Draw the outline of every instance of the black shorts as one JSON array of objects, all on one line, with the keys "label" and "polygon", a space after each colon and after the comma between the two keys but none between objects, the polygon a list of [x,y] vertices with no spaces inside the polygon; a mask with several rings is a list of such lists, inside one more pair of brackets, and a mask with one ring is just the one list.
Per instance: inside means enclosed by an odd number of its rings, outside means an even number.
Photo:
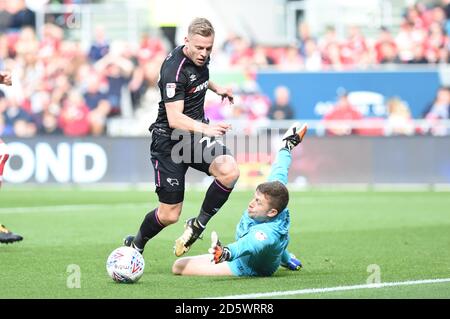
[{"label": "black shorts", "polygon": [[219,140],[197,134],[183,134],[180,140],[172,140],[169,136],[157,134],[153,132],[150,150],[152,163],[155,171],[155,178],[156,192],[161,203],[172,204],[176,204],[184,201],[185,179],[185,175],[189,167],[196,169],[210,175],[209,168],[214,159],[222,155],[231,155],[231,153],[225,145]]}]

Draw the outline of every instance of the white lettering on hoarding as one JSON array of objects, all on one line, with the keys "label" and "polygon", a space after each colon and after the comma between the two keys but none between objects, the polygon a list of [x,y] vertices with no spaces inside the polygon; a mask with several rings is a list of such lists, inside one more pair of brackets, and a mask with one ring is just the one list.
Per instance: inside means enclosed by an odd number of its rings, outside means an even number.
[{"label": "white lettering on hoarding", "polygon": [[[8,144],[11,157],[6,165],[4,177],[5,181],[13,183],[22,183],[27,182],[34,177],[38,183],[45,183],[50,181],[51,175],[57,183],[63,183],[71,182],[78,183],[91,183],[100,181],[106,173],[108,165],[107,155],[101,146],[93,143],[75,143],[71,145],[68,143],[60,143],[56,145],[56,153],[48,143],[37,143],[34,150],[29,146],[23,143],[17,142],[13,142]],[[11,167],[14,157],[20,158],[21,165],[18,167]],[[88,167],[88,163],[92,163],[91,167]],[[89,157],[92,161],[87,161]]]},{"label": "white lettering on hoarding", "polygon": [[35,150],[36,160],[35,162],[36,168],[35,174],[37,183],[46,183],[49,179],[49,173],[51,173],[57,182],[62,183],[66,183],[70,181],[70,156],[71,154],[70,145],[66,143],[62,143],[58,144],[56,153],[54,153],[50,145],[46,143],[37,143]]},{"label": "white lettering on hoarding", "polygon": [[[101,180],[105,174],[107,169],[107,156],[105,152],[99,145],[91,143],[77,143],[79,144],[74,144],[73,149],[72,163],[73,181],[76,183],[91,183],[96,182]],[[88,157],[91,157],[93,163],[92,168],[88,169],[87,166],[87,161]]]}]

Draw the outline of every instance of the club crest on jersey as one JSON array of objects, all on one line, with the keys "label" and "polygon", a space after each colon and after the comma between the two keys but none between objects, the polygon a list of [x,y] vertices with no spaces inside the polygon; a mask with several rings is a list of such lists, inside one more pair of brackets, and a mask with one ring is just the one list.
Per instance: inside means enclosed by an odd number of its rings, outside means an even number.
[{"label": "club crest on jersey", "polygon": [[168,98],[171,98],[175,96],[175,94],[176,84],[174,83],[167,83],[166,86],[166,94]]},{"label": "club crest on jersey", "polygon": [[167,181],[172,187],[176,185],[179,186],[179,181],[176,179],[171,178],[167,178]]},{"label": "club crest on jersey", "polygon": [[267,235],[263,232],[261,231],[259,231],[255,233],[255,238],[259,241],[263,241],[267,239]]}]

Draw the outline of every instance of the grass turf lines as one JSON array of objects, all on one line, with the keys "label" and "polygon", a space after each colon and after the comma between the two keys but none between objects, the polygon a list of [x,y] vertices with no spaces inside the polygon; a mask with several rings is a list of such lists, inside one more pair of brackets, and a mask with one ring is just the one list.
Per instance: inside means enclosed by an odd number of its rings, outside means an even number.
[{"label": "grass turf lines", "polygon": [[[179,277],[171,274],[171,266],[175,259],[172,249],[174,241],[182,232],[184,220],[197,214],[204,195],[202,192],[187,191],[182,215],[178,223],[165,229],[147,245],[144,255],[146,263],[145,274],[137,284],[130,285],[116,284],[107,276],[105,265],[107,257],[112,250],[120,246],[123,236],[136,232],[146,213],[156,205],[157,201],[153,191],[95,191],[40,188],[33,189],[11,188],[6,186],[0,193],[0,221],[12,230],[24,236],[24,241],[11,245],[0,245],[0,271],[2,286],[0,298],[207,298],[345,286],[364,285],[377,268],[381,283],[450,278],[450,197],[448,193],[428,192],[329,192],[322,191],[291,192],[290,208],[291,214],[291,238],[289,249],[302,260],[304,267],[299,273],[281,269],[271,278]],[[285,296],[274,294],[272,298],[450,298],[450,282],[338,291],[322,291]],[[208,225],[205,236],[194,245],[188,255],[205,254],[210,244],[210,234],[213,229],[217,231],[223,243],[229,243],[234,239],[235,227],[253,192],[233,192],[228,202]],[[74,265],[81,270],[80,288],[69,288]]]}]

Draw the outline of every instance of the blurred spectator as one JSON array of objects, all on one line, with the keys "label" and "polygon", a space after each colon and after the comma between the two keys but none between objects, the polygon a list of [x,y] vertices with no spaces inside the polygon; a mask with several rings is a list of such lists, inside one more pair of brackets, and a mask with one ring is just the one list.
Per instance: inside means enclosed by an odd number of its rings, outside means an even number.
[{"label": "blurred spectator", "polygon": [[319,47],[321,51],[322,55],[323,66],[327,69],[331,69],[340,70],[344,69],[343,60],[341,53],[341,42],[337,34],[336,30],[334,26],[328,26],[325,32],[324,36],[319,39]]},{"label": "blurred spectator", "polygon": [[6,109],[4,112],[5,121],[5,125],[8,130],[12,128],[14,136],[21,137],[31,137],[36,134],[36,126],[31,115],[24,110],[19,103],[19,101],[14,97],[9,97],[6,101]]},{"label": "blurred spectator", "polygon": [[107,118],[110,112],[111,107],[110,106],[109,102],[106,100],[101,100],[96,108],[89,113],[88,118],[89,121],[91,134],[95,136],[103,135],[105,133],[106,127]]},{"label": "blurred spectator", "polygon": [[341,54],[341,49],[339,44],[334,42],[327,45],[326,50],[323,55],[323,64],[326,69],[341,70],[345,68],[343,56]]},{"label": "blurred spectator", "polygon": [[[41,117],[45,110],[49,110],[51,105],[51,97],[50,93],[44,90],[37,90],[32,96],[30,102],[30,113],[33,118],[34,121],[37,125],[39,131],[41,122]],[[56,109],[59,111],[59,108]]]},{"label": "blurred spectator", "polygon": [[14,128],[14,134],[16,137],[23,138],[28,138],[32,137],[36,135],[37,131],[36,125],[32,121],[21,118],[15,120],[13,128]]},{"label": "blurred spectator", "polygon": [[[134,108],[135,109],[147,107],[147,104],[152,104],[157,105],[158,101],[152,98],[152,92],[156,90],[158,94],[157,100],[159,99],[159,87],[158,89],[157,84],[159,77],[159,71],[163,61],[164,61],[165,57],[161,52],[160,54],[156,55],[152,60],[144,63],[140,63],[134,71],[131,79],[128,86],[131,94],[132,103]],[[149,96],[152,99],[148,100]]]},{"label": "blurred spectator", "polygon": [[384,63],[387,61],[394,61],[396,57],[397,53],[397,46],[391,33],[386,27],[381,27],[380,32],[374,46],[376,63]]},{"label": "blurred spectator", "polygon": [[[13,135],[13,131],[11,127],[10,126],[6,126],[4,115],[1,112],[0,115],[0,136],[4,136],[4,137],[8,136],[12,136]],[[1,102],[1,97],[0,99],[0,104]]]},{"label": "blurred spectator", "polygon": [[45,111],[43,114],[42,119],[42,125],[39,134],[52,135],[61,135],[64,133],[60,126],[59,125],[59,120],[58,116],[53,113],[49,111]]},{"label": "blurred spectator", "polygon": [[231,65],[250,65],[252,61],[253,55],[253,50],[250,45],[248,41],[241,37],[236,37],[233,41],[233,52],[231,56],[230,57],[230,61]]},{"label": "blurred spectator", "polygon": [[51,97],[51,103],[55,105],[56,105],[57,108],[62,108],[63,103],[67,96],[67,94],[71,89],[72,87],[69,79],[66,75],[62,74],[56,77],[53,81],[54,81],[53,85],[53,89]]},{"label": "blurred spectator", "polygon": [[330,25],[326,27],[325,34],[321,37],[319,39],[318,44],[320,49],[325,55],[328,50],[328,46],[331,45],[338,45],[340,44],[340,40],[336,31],[336,27]]},{"label": "blurred spectator", "polygon": [[446,65],[444,64],[446,64],[450,63],[450,52],[448,48],[447,47],[443,47],[439,49],[438,54],[439,55],[438,59],[438,63]]},{"label": "blurred spectator", "polygon": [[96,136],[104,134],[106,126],[106,121],[109,114],[111,110],[111,106],[109,101],[107,95],[100,90],[101,83],[100,78],[97,74],[91,72],[89,77],[87,81],[87,90],[84,94],[84,100],[90,111],[88,118],[90,125],[90,130],[92,135]]},{"label": "blurred spectator", "polygon": [[426,28],[427,24],[427,20],[425,18],[423,14],[425,10],[426,9],[419,5],[413,5],[406,8],[406,12],[404,17],[404,21],[412,26],[413,28],[418,29],[422,29]]},{"label": "blurred spectator", "polygon": [[[448,37],[444,33],[442,26],[437,22],[431,23],[428,31],[428,35],[424,42],[425,55],[428,63],[437,63],[442,61],[440,50],[444,47],[448,52]],[[447,57],[443,57],[444,59]]]},{"label": "blurred spectator", "polygon": [[413,23],[408,21],[404,21],[400,27],[400,30],[395,39],[396,45],[398,49],[398,55],[401,62],[405,63],[413,59],[413,49],[416,44],[413,35]]},{"label": "blurred spectator", "polygon": [[125,85],[129,83],[133,70],[133,66],[132,62],[118,55],[108,54],[95,64],[96,69],[107,79],[108,86],[108,90],[106,94],[109,102],[111,106],[111,110],[108,116],[117,116],[121,114],[122,91]]},{"label": "blurred spectator", "polygon": [[429,132],[434,135],[445,135],[449,133],[449,131],[446,126],[441,124],[440,120],[446,120],[450,119],[450,89],[447,87],[440,87],[437,92],[436,96],[433,102],[428,105],[423,114],[425,119],[428,124],[424,131]]},{"label": "blurred spectator", "polygon": [[90,125],[88,117],[89,113],[89,109],[84,102],[82,95],[76,90],[69,91],[68,97],[64,101],[62,110],[59,119],[59,126],[63,129],[64,135],[76,137],[77,136],[85,136],[89,134],[90,130]]},{"label": "blurred spectator", "polygon": [[445,21],[444,28],[447,35],[450,34],[450,0],[442,0],[442,7],[445,14]]},{"label": "blurred spectator", "polygon": [[446,19],[449,20],[450,18],[450,0],[441,0],[441,5],[445,13]]},{"label": "blurred spectator", "polygon": [[392,98],[387,101],[388,119],[386,135],[412,135],[414,132],[414,127],[410,110],[408,106],[399,98]]},{"label": "blurred spectator", "polygon": [[446,21],[447,19],[445,9],[441,6],[437,5],[433,5],[431,9],[428,10],[423,4],[423,12],[422,14],[426,20],[429,16],[429,18],[427,22],[429,23],[425,25],[425,28],[430,28],[430,24],[433,23],[438,23],[443,30],[445,30],[446,25]]},{"label": "blurred spectator", "polygon": [[4,113],[8,106],[8,101],[3,91],[0,90],[0,136],[9,136],[13,135],[13,128],[11,125],[7,125],[6,123],[6,119]]},{"label": "blurred spectator", "polygon": [[269,118],[275,120],[289,120],[294,118],[294,110],[290,102],[290,93],[288,88],[284,86],[278,86],[275,90],[275,98],[270,108],[268,115]]},{"label": "blurred spectator", "polygon": [[285,50],[283,55],[281,56],[280,61],[278,64],[280,70],[298,70],[303,68],[303,60],[296,46],[292,45],[289,45]]},{"label": "blurred spectator", "polygon": [[105,30],[103,26],[97,26],[95,29],[95,36],[94,41],[91,46],[89,52],[88,56],[90,61],[95,63],[109,53],[110,46],[106,39]]},{"label": "blurred spectator", "polygon": [[418,45],[413,48],[413,59],[407,62],[410,64],[425,64],[429,62],[425,56],[425,50],[423,46],[422,45]]},{"label": "blurred spectator", "polygon": [[432,22],[434,23],[431,23],[428,29],[428,33],[427,37],[424,42],[425,47],[430,48],[435,48],[437,49],[445,46],[448,45],[448,39],[441,25],[437,22]]},{"label": "blurred spectator", "polygon": [[232,56],[234,53],[236,49],[236,45],[235,44],[238,38],[239,38],[238,35],[233,32],[229,32],[226,37],[222,45],[221,50],[222,51],[226,54],[230,56]]},{"label": "blurred spectator", "polygon": [[[14,48],[18,58],[27,58],[34,62],[34,63],[38,61],[38,53],[43,43],[39,43],[39,41],[33,29],[29,27],[23,27],[20,31],[16,42]],[[29,55],[35,55],[31,58],[26,56]]]},{"label": "blurred spectator", "polygon": [[61,45],[64,40],[64,33],[63,29],[55,25],[48,23],[46,23],[43,28],[42,33],[42,38],[40,42],[40,46],[39,53],[41,58],[45,61],[51,63],[51,59],[57,55],[58,55]]},{"label": "blurred spectator", "polygon": [[306,42],[309,41],[315,41],[315,38],[312,36],[309,25],[305,22],[301,22],[298,26],[298,42],[299,40],[298,49],[299,52],[302,58],[306,56]]},{"label": "blurred spectator", "polygon": [[344,64],[349,65],[354,65],[369,64],[370,62],[368,54],[368,46],[366,40],[359,27],[355,26],[351,26],[348,30],[348,37],[344,45],[341,49],[341,53]]},{"label": "blurred spectator", "polygon": [[7,2],[9,0],[0,0],[0,33],[5,33],[9,28],[11,24],[12,17],[10,13],[7,9],[8,9]]},{"label": "blurred spectator", "polygon": [[45,110],[42,114],[40,119],[41,121],[40,126],[38,132],[38,134],[45,135],[59,135],[63,134],[63,132],[59,126],[58,119],[56,115],[51,112],[47,110]]},{"label": "blurred spectator", "polygon": [[94,72],[90,72],[86,81],[87,86],[86,91],[83,96],[86,104],[90,110],[96,109],[100,102],[105,101],[109,103],[107,95],[101,91],[101,85],[102,83],[100,77]]},{"label": "blurred spectator", "polygon": [[389,43],[382,43],[380,47],[380,56],[383,58],[380,60],[380,64],[402,63],[399,58],[397,54],[397,50],[396,47]]},{"label": "blurred spectator", "polygon": [[310,39],[305,42],[305,54],[304,61],[305,69],[308,71],[317,71],[322,69],[322,57],[319,49],[317,45],[316,44],[315,40],[311,39]]},{"label": "blurred spectator", "polygon": [[275,60],[268,56],[266,51],[264,47],[259,45],[258,45],[254,48],[253,57],[252,56],[253,61],[252,62],[255,67],[262,68],[267,67],[267,66],[275,64]]},{"label": "blurred spectator", "polygon": [[6,35],[2,35],[0,30],[0,68],[2,69],[6,69],[4,65],[5,64],[5,60],[9,58],[9,52],[10,54],[8,39]]},{"label": "blurred spectator", "polygon": [[9,11],[11,15],[10,29],[19,30],[24,27],[28,26],[34,29],[35,27],[36,18],[35,13],[26,6],[25,0],[9,0],[8,3],[9,7]]},{"label": "blurred spectator", "polygon": [[252,91],[242,96],[242,100],[246,114],[247,118],[246,125],[244,131],[247,134],[255,134],[259,128],[263,127],[267,127],[270,125],[268,117],[268,113],[270,106],[270,100],[264,95],[257,91]]},{"label": "blurred spectator", "polygon": [[450,104],[450,92],[449,88],[445,87],[440,87],[437,92],[436,96],[432,103],[430,103],[424,111],[423,116],[424,118],[445,119],[450,119],[450,110],[449,112]]},{"label": "blurred spectator", "polygon": [[354,128],[352,123],[338,122],[341,121],[358,121],[363,119],[362,114],[349,102],[348,97],[348,93],[344,90],[339,90],[338,95],[338,100],[335,106],[323,118],[326,131],[328,135],[343,135],[358,134],[358,129]]},{"label": "blurred spectator", "polygon": [[161,55],[166,56],[167,54],[167,50],[164,45],[161,39],[150,32],[147,32],[142,35],[138,56],[140,63],[147,63]]}]

